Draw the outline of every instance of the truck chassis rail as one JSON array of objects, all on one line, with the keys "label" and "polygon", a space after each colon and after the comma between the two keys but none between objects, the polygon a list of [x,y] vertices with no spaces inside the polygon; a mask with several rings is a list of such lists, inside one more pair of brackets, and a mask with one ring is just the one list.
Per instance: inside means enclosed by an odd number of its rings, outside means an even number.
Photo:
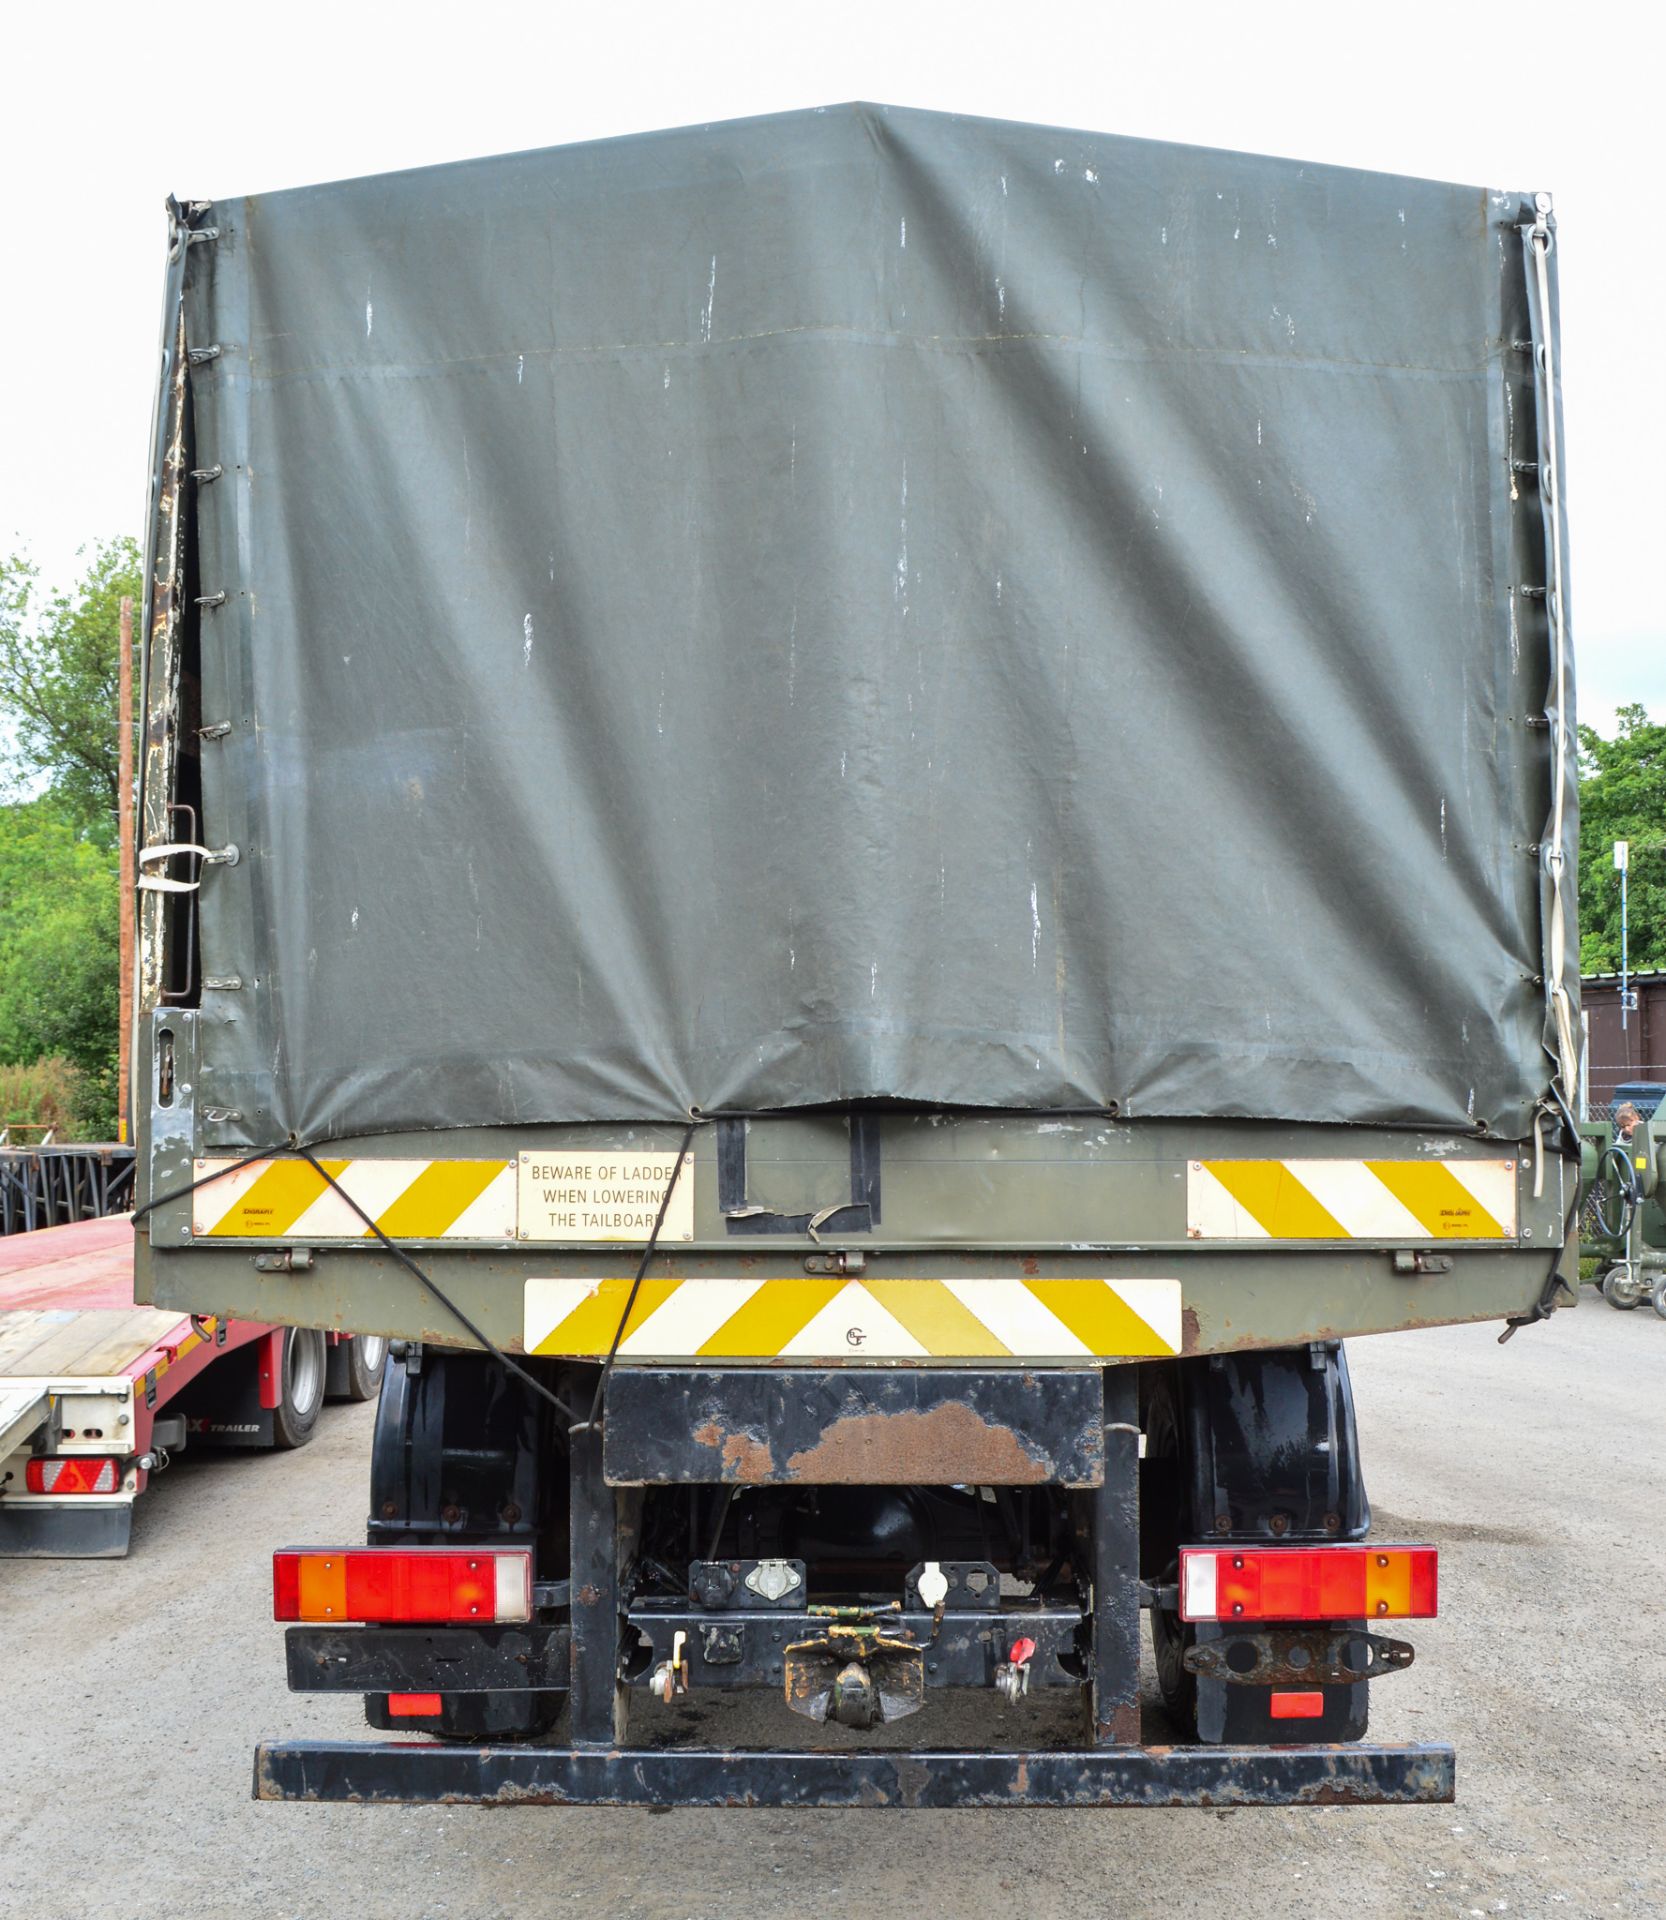
[{"label": "truck chassis rail", "polygon": [[258,1800],[402,1804],[477,1803],[504,1805],[768,1807],[1143,1807],[1446,1803],[1454,1799],[1455,1750],[1443,1744],[1260,1747],[1150,1746],[1021,1752],[903,1750],[842,1752],[666,1750],[588,1751],[527,1746],[293,1741],[260,1745],[255,1753],[254,1796]]}]

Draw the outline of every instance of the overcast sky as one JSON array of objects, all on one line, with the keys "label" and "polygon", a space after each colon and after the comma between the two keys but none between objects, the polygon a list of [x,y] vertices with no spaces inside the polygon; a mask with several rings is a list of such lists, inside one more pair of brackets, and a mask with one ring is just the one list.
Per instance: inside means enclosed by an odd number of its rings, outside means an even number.
[{"label": "overcast sky", "polygon": [[1658,369],[1666,280],[1652,199],[1659,177],[1663,40],[1656,6],[1422,5],[1171,5],[865,4],[541,5],[307,4],[167,9],[84,5],[9,7],[0,26],[0,67],[7,79],[0,148],[9,201],[0,306],[6,373],[0,392],[0,550],[26,543],[54,578],[67,577],[83,541],[141,527],[147,436],[158,335],[166,194],[211,198],[665,126],[861,99],[1254,151],[1510,189],[1553,191],[1559,221],[1572,594],[1584,716],[1606,728],[1616,703],[1640,699],[1666,721],[1666,631],[1660,587],[1666,388]]}]

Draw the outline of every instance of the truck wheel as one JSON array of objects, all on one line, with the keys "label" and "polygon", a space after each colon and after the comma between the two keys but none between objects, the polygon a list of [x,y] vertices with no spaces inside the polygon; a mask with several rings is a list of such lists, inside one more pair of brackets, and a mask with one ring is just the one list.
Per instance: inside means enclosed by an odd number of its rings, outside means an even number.
[{"label": "truck wheel", "polygon": [[1638,1306],[1642,1297],[1642,1283],[1623,1267],[1615,1267],[1602,1279],[1601,1288],[1603,1296],[1611,1306],[1619,1310],[1628,1311]]},{"label": "truck wheel", "polygon": [[1655,1284],[1650,1296],[1653,1309],[1659,1317],[1666,1318],[1666,1278]]},{"label": "truck wheel", "polygon": [[358,1335],[329,1347],[326,1391],[328,1399],[362,1403],[376,1397],[380,1390],[388,1342],[381,1336]]},{"label": "truck wheel", "polygon": [[324,1333],[316,1329],[290,1328],[284,1336],[280,1402],[273,1412],[273,1445],[286,1450],[301,1447],[312,1439],[324,1398],[327,1352]]}]

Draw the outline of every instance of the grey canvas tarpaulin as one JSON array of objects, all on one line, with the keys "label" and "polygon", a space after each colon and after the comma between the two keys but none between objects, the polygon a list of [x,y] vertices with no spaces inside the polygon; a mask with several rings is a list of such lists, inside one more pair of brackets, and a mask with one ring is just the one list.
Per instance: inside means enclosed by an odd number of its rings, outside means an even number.
[{"label": "grey canvas tarpaulin", "polygon": [[224,471],[195,495],[201,621],[202,755],[203,836],[242,849],[202,886],[202,971],[242,988],[203,992],[201,1094],[228,1141],[503,1122],[625,1120],[858,1099],[1486,1128],[1519,1139],[1547,1085],[1540,847],[1551,797],[1547,630],[1541,504],[1531,491],[1534,362],[1511,344],[1530,324],[1521,196],[988,121],[848,106],[215,203],[184,263],[196,465]]}]

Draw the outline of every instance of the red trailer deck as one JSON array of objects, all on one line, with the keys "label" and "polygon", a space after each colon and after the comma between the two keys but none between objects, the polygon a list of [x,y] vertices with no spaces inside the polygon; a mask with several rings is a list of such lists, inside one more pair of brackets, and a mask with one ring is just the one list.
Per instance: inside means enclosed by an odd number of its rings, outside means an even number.
[{"label": "red trailer deck", "polygon": [[0,1557],[114,1557],[128,1551],[133,1503],[170,1454],[190,1441],[239,1446],[297,1446],[310,1438],[326,1393],[367,1399],[379,1383],[383,1343],[136,1305],[133,1298],[133,1227],[125,1214],[0,1238]]}]

